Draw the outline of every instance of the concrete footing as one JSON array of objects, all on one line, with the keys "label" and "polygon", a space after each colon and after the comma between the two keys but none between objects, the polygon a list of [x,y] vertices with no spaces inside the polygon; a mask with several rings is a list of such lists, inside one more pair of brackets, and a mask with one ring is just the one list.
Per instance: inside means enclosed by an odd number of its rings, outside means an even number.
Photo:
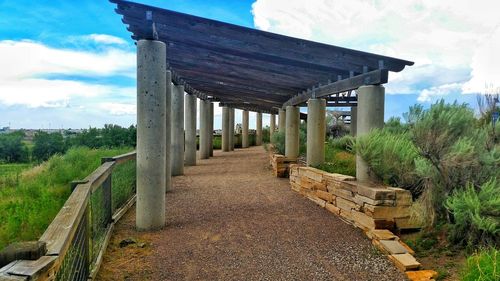
[{"label": "concrete footing", "polygon": [[162,228],[165,224],[165,202],[166,160],[169,160],[166,145],[166,131],[168,119],[166,104],[167,82],[166,63],[166,45],[160,41],[146,40],[138,40],[137,45],[137,161],[137,178],[136,227],[140,230],[152,230]]},{"label": "concrete footing", "polygon": [[[286,108],[285,145],[285,157],[290,158],[297,158],[299,155],[299,134],[300,116],[300,112],[299,107],[293,106],[287,106]],[[280,128],[281,126],[281,117],[280,119]]]},{"label": "concrete footing", "polygon": [[172,158],[171,163],[171,175],[174,176],[183,175],[184,171],[184,85],[176,85],[173,87],[172,104],[172,121],[171,134],[172,132],[171,155]]},{"label": "concrete footing", "polygon": [[308,99],[307,124],[307,166],[317,166],[324,163],[325,157],[325,149],[326,127],[326,99]]},{"label": "concrete footing", "polygon": [[[357,91],[358,102],[357,105],[357,127],[356,132],[357,136],[362,136],[368,134],[373,128],[382,128],[384,124],[384,114],[385,90],[383,86],[378,86],[371,85],[360,87]],[[367,163],[358,155],[356,155],[356,176],[357,180],[363,182],[373,180],[374,176],[370,172]]]},{"label": "concrete footing", "polygon": [[195,95],[189,94],[185,96],[185,166],[192,166],[196,165],[196,150],[197,152],[196,143],[196,122],[197,104],[197,100]]}]

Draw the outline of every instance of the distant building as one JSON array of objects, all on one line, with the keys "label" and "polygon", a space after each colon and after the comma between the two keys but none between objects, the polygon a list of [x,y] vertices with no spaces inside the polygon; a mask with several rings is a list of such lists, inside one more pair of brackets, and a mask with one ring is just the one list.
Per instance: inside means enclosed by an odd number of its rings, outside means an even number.
[{"label": "distant building", "polygon": [[9,133],[11,132],[10,127],[3,127],[1,128],[0,129],[0,134],[5,133]]}]

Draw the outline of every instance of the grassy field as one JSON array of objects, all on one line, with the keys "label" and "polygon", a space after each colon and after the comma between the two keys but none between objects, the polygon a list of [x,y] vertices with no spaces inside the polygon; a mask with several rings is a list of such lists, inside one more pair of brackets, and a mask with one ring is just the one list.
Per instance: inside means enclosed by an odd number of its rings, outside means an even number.
[{"label": "grassy field", "polygon": [[[131,148],[111,149],[102,149],[94,150],[86,148],[72,148],[64,155],[57,155],[52,157],[46,162],[23,172],[16,181],[7,181],[0,185],[0,237],[0,249],[13,242],[20,241],[36,240],[43,232],[58,212],[70,194],[70,182],[74,180],[83,179],[99,166],[101,157],[111,157],[131,151]],[[130,167],[123,169],[122,174],[129,174]],[[124,177],[116,175],[117,180]],[[132,177],[135,175],[127,175]]]},{"label": "grassy field", "polygon": [[0,164],[0,177],[2,177],[14,175],[18,174],[32,166],[33,165],[25,163],[17,164],[19,163],[15,163],[13,164]]}]

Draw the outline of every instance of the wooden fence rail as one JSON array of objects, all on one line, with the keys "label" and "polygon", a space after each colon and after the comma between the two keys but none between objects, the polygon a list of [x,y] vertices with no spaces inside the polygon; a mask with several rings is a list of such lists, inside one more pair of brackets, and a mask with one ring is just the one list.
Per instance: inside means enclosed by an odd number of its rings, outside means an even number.
[{"label": "wooden fence rail", "polygon": [[73,191],[57,215],[40,238],[37,244],[47,248],[43,255],[33,260],[26,259],[13,261],[0,269],[0,281],[41,280],[84,280],[95,279],[115,223],[135,202],[135,180],[129,188],[126,202],[113,204],[113,188],[112,179],[113,171],[119,166],[131,161],[135,161],[136,153],[132,152],[118,156],[102,159],[102,165],[83,180],[72,183]]}]

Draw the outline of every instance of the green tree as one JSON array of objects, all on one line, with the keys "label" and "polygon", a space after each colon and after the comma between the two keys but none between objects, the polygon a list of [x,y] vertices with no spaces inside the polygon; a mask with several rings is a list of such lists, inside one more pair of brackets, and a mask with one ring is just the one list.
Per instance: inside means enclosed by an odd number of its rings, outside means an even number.
[{"label": "green tree", "polygon": [[49,159],[53,155],[59,153],[64,153],[66,150],[66,146],[63,137],[62,133],[49,133],[40,131],[35,134],[33,141],[34,143],[33,152],[33,156],[35,160],[41,161],[45,161]]},{"label": "green tree", "polygon": [[8,163],[25,162],[28,160],[28,151],[26,147],[22,142],[24,134],[23,132],[19,133],[18,132],[9,134],[0,135],[0,161]]}]

